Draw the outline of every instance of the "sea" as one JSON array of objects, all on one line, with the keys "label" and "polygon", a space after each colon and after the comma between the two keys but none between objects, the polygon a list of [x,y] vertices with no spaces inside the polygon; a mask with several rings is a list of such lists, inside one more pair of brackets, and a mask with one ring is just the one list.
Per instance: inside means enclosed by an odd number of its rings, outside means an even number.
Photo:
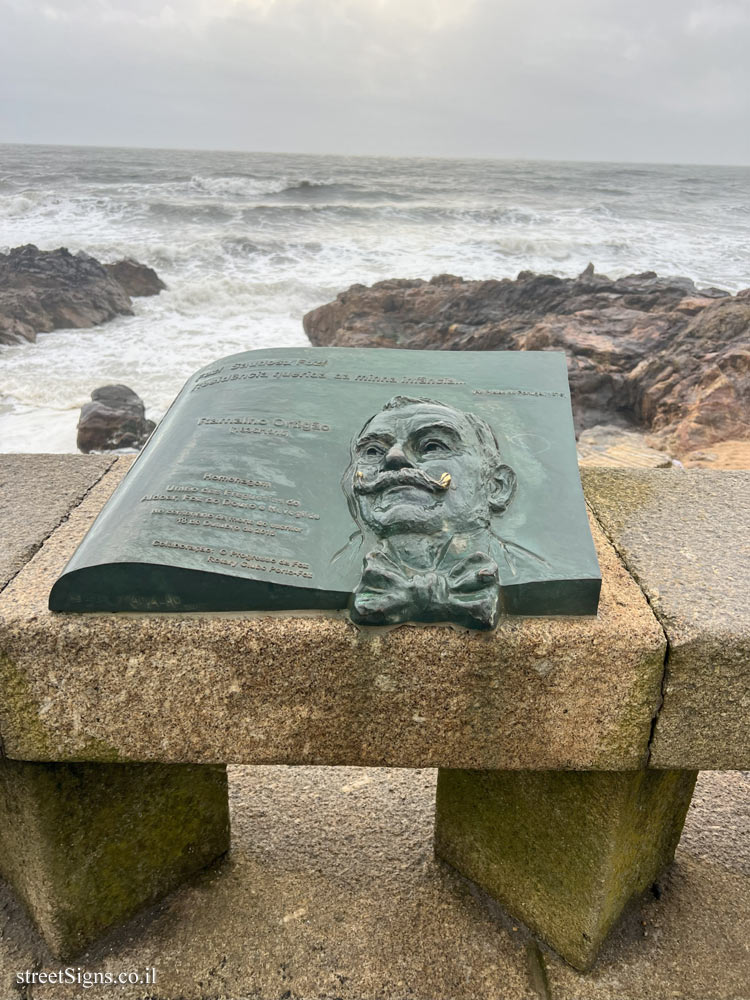
[{"label": "sea", "polygon": [[592,261],[597,271],[614,276],[649,270],[735,291],[750,284],[750,167],[331,156],[118,148],[0,145],[0,252],[30,242],[43,249],[83,250],[106,263],[130,256],[155,268],[169,288],[157,297],[134,299],[134,313],[89,330],[61,330],[39,335],[36,343],[0,346],[0,452],[73,452],[79,409],[99,385],[121,381],[144,399],[148,415],[158,421],[187,378],[197,369],[225,355],[254,348],[305,346],[302,316],[356,282],[367,284],[390,277],[426,278],[445,272],[471,279],[512,278],[522,269],[574,277]]}]

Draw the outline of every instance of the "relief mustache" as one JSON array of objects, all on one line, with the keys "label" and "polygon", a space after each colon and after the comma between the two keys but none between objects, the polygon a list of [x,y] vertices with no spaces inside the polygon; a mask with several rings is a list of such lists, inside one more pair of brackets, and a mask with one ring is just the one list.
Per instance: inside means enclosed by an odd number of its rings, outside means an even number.
[{"label": "relief mustache", "polygon": [[422,470],[411,468],[404,468],[384,472],[369,480],[365,480],[362,473],[357,473],[354,480],[354,491],[364,495],[380,492],[388,488],[398,486],[413,486],[437,493],[446,491],[451,483],[451,475],[444,472],[439,479],[435,479]]}]

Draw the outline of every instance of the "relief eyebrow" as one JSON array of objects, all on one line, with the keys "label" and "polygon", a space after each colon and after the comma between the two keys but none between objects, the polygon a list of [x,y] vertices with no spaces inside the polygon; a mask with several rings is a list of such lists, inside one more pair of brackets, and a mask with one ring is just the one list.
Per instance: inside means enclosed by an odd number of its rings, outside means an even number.
[{"label": "relief eyebrow", "polygon": [[448,422],[437,421],[423,426],[412,433],[416,437],[421,437],[436,430],[441,431],[447,431],[456,438],[460,438],[460,432],[458,428]]},{"label": "relief eyebrow", "polygon": [[359,438],[356,443],[356,448],[359,448],[371,443],[377,443],[387,445],[393,444],[396,440],[393,435],[386,433],[380,434],[372,433]]}]

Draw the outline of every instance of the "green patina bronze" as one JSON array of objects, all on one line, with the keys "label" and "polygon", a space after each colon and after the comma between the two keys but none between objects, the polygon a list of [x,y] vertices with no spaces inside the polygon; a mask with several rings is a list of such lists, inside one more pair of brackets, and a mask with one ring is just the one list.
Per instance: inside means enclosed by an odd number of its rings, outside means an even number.
[{"label": "green patina bronze", "polygon": [[474,628],[493,628],[501,614],[552,615],[596,613],[600,578],[579,480],[564,354],[553,352],[429,352],[333,349],[256,350],[224,359],[191,377],[53,588],[49,607],[55,611],[178,611],[344,609],[360,624],[390,625],[408,621],[450,622]]}]

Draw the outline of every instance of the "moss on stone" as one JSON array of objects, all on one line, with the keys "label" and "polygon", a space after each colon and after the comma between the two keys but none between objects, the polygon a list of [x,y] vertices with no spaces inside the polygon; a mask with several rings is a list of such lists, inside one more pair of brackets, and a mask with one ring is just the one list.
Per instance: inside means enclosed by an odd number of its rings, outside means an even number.
[{"label": "moss on stone", "polygon": [[544,939],[575,967],[586,970],[628,900],[648,886],[673,857],[695,781],[696,772],[501,772],[440,769],[438,778],[435,852],[481,886]]},{"label": "moss on stone", "polygon": [[[658,492],[658,481],[653,474],[655,470],[649,470],[649,476],[633,475],[633,469],[615,469],[581,468],[581,480],[588,505],[599,522],[598,511],[601,505],[606,502],[608,496],[615,494],[619,513],[623,522],[651,503]],[[620,490],[623,479],[627,485],[627,491]],[[663,474],[663,470],[659,470],[656,475]]]},{"label": "moss on stone", "polygon": [[7,761],[0,763],[0,839],[2,873],[21,895],[52,951],[61,957],[73,955],[109,926],[123,920],[177,886],[185,878],[225,852],[230,846],[226,772],[222,765],[105,764],[50,764]]},{"label": "moss on stone", "polygon": [[47,759],[50,755],[50,743],[40,716],[40,708],[31,691],[27,679],[7,656],[0,655],[0,738],[7,754],[9,748],[15,748],[18,743],[23,745],[25,757]]},{"label": "moss on stone", "polygon": [[76,756],[76,760],[103,764],[110,763],[128,763],[129,761],[121,755],[117,748],[111,746],[105,741],[91,736],[81,747]]},{"label": "moss on stone", "polygon": [[[33,761],[64,761],[69,758],[60,749],[55,749],[42,720],[40,708],[32,693],[27,679],[7,656],[0,656],[0,748],[9,758]],[[94,737],[90,737],[77,748],[73,760],[100,763],[125,763],[129,761],[117,749],[104,740]]]}]

